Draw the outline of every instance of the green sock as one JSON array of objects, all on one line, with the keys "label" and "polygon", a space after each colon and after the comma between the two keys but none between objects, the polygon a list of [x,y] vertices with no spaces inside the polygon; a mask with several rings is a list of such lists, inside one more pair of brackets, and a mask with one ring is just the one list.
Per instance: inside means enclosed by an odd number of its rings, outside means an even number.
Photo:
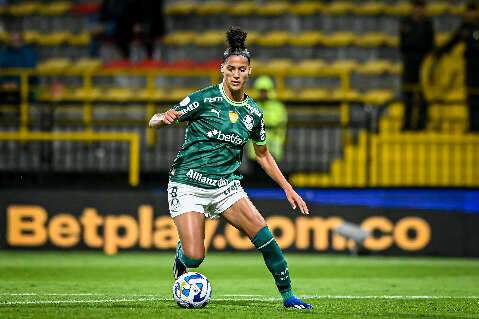
[{"label": "green sock", "polygon": [[180,245],[178,249],[178,253],[180,261],[187,267],[190,268],[197,268],[202,263],[204,259],[198,259],[190,258],[184,254],[181,244]]},{"label": "green sock", "polygon": [[264,226],[252,239],[252,242],[255,246],[263,255],[264,260],[267,267],[273,276],[277,287],[284,301],[294,295],[291,286],[291,282],[287,265],[287,263],[281,250],[268,227]]}]

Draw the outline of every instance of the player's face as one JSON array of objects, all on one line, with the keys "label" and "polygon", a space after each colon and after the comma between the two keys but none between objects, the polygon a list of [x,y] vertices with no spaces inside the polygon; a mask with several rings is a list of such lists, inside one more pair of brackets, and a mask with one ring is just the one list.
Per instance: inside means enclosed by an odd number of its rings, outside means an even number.
[{"label": "player's face", "polygon": [[246,57],[238,55],[231,55],[221,66],[221,71],[223,74],[224,82],[230,91],[235,92],[243,89],[246,82],[248,78],[251,73],[251,68]]}]

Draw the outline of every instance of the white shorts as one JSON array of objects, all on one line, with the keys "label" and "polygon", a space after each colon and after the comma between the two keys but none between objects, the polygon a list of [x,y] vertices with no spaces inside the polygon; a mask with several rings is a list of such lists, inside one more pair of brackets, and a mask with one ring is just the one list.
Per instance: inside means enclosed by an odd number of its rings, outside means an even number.
[{"label": "white shorts", "polygon": [[168,187],[168,199],[170,214],[172,218],[188,212],[198,212],[202,213],[208,218],[214,219],[219,218],[220,214],[242,198],[247,198],[247,196],[238,180],[234,180],[227,185],[217,189],[205,189],[174,182],[169,182]]}]

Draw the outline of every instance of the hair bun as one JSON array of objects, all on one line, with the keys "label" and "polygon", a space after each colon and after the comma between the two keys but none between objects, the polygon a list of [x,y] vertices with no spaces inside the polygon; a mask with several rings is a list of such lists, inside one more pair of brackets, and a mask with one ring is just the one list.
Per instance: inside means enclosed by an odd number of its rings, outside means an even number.
[{"label": "hair bun", "polygon": [[245,49],[245,43],[247,35],[248,34],[244,31],[239,28],[241,27],[230,27],[227,32],[226,34],[228,43],[230,48],[233,50],[237,49],[241,49],[241,50]]}]

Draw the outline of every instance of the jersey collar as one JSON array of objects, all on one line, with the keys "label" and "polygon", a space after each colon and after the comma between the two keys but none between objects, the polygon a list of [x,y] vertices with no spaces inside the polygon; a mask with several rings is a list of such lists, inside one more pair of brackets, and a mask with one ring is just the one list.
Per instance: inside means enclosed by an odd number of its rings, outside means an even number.
[{"label": "jersey collar", "polygon": [[243,106],[247,104],[248,95],[246,97],[243,101],[239,102],[234,101],[229,98],[224,91],[223,84],[223,82],[220,82],[218,86],[222,96],[228,103],[234,106]]}]

